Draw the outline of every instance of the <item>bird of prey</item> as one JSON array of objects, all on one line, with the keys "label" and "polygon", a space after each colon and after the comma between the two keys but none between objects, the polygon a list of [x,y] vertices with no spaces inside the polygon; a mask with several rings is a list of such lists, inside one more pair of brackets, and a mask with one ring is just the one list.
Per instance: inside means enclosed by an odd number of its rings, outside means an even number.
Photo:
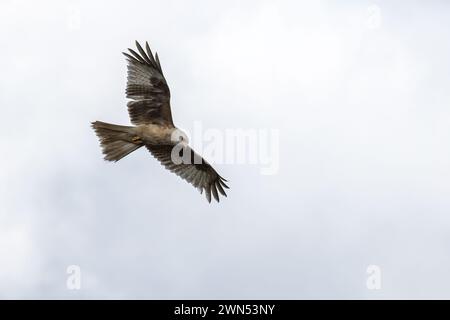
[{"label": "bird of prey", "polygon": [[206,199],[211,203],[211,194],[219,203],[219,193],[226,197],[224,189],[229,187],[224,183],[228,181],[221,177],[213,167],[193,150],[189,147],[187,136],[184,132],[176,127],[173,123],[170,104],[170,92],[165,78],[163,74],[158,54],[153,55],[147,41],[145,51],[136,40],[136,46],[139,53],[132,49],[128,49],[129,53],[123,52],[128,62],[126,97],[131,99],[127,104],[129,115],[133,126],[116,125],[99,121],[92,122],[92,126],[99,139],[105,160],[112,161],[117,161],[144,145],[150,152],[164,167],[196,187],[202,194],[205,190]]}]

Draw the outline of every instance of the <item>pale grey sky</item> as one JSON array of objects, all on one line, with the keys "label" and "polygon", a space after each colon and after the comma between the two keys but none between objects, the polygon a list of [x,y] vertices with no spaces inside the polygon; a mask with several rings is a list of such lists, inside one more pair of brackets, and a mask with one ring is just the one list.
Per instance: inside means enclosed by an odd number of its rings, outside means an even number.
[{"label": "pale grey sky", "polygon": [[[0,146],[3,151],[0,163],[0,298],[287,298],[450,298],[450,117],[448,89],[450,82],[450,5],[445,1],[350,1],[345,4],[332,1],[226,1],[36,1],[5,0],[0,3],[1,74],[0,79]],[[261,175],[257,165],[216,164],[218,171],[230,181],[229,197],[219,204],[210,204],[193,188],[165,170],[143,149],[114,164],[103,162],[97,139],[88,124],[97,119],[120,124],[129,123],[125,100],[126,64],[121,52],[134,45],[134,40],[149,41],[153,50],[158,52],[172,93],[172,110],[176,124],[189,130],[197,120],[205,127],[223,130],[231,128],[272,129],[279,131],[279,172],[274,175]],[[82,290],[66,289],[66,267],[79,264],[82,274]],[[382,288],[374,291],[366,289],[367,266],[378,265],[381,269]]]}]

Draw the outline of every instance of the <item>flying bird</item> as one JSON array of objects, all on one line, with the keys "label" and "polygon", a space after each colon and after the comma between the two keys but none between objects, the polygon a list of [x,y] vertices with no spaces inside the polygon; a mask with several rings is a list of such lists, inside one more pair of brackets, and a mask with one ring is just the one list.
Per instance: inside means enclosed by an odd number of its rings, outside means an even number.
[{"label": "flying bird", "polygon": [[214,168],[191,148],[186,134],[175,126],[173,122],[170,104],[170,91],[163,73],[158,55],[153,56],[152,52],[147,42],[144,50],[136,40],[137,53],[134,49],[128,49],[129,53],[123,52],[128,62],[126,97],[131,99],[127,104],[128,112],[133,126],[116,125],[99,121],[92,122],[92,126],[99,139],[105,161],[117,161],[143,146],[147,148],[153,156],[166,168],[197,188],[201,193],[205,192],[206,198],[211,203],[211,194],[218,203],[220,194],[226,196],[224,189],[229,187],[224,182],[228,181],[221,177]]}]

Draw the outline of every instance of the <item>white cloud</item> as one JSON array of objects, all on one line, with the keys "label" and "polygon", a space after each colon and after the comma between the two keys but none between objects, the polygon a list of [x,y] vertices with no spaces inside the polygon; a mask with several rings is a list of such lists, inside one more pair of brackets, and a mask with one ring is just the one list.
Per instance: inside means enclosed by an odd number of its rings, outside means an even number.
[{"label": "white cloud", "polygon": [[[107,2],[69,1],[49,1],[36,5],[29,1],[3,1],[0,6],[2,50],[0,86],[0,142],[3,153],[0,162],[0,297],[125,298],[369,298],[448,297],[447,256],[449,167],[448,59],[450,48],[445,41],[449,32],[445,3],[408,3],[406,15],[404,4],[379,3],[381,18],[378,28],[367,28],[368,8],[372,3],[350,2],[345,5],[322,1],[213,2],[199,1],[195,5],[181,1],[159,2],[115,2]],[[221,165],[216,168],[231,181],[229,197],[217,205],[209,205],[196,190],[165,170],[142,149],[116,164],[105,163],[89,123],[95,119],[128,124],[124,93],[126,66],[120,52],[137,40],[149,40],[154,50],[158,51],[171,89],[174,120],[182,128],[190,128],[200,119],[204,128],[272,128],[280,131],[279,174],[271,176],[260,176],[258,167],[242,165]],[[82,267],[82,291],[69,291],[66,287],[66,267],[73,264]],[[366,289],[367,265],[381,266],[383,289],[373,293]],[[69,28],[74,9],[79,17],[77,28]]]}]

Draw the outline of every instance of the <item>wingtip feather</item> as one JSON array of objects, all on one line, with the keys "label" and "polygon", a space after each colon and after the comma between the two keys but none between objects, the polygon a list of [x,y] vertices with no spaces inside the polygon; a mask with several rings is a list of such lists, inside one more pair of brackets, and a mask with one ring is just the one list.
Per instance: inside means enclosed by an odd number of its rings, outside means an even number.
[{"label": "wingtip feather", "polygon": [[209,203],[211,203],[211,190],[210,186],[206,186],[208,187],[205,187],[205,192],[206,198]]},{"label": "wingtip feather", "polygon": [[214,199],[218,202],[220,202],[217,190],[214,184],[211,184],[211,189]]}]

